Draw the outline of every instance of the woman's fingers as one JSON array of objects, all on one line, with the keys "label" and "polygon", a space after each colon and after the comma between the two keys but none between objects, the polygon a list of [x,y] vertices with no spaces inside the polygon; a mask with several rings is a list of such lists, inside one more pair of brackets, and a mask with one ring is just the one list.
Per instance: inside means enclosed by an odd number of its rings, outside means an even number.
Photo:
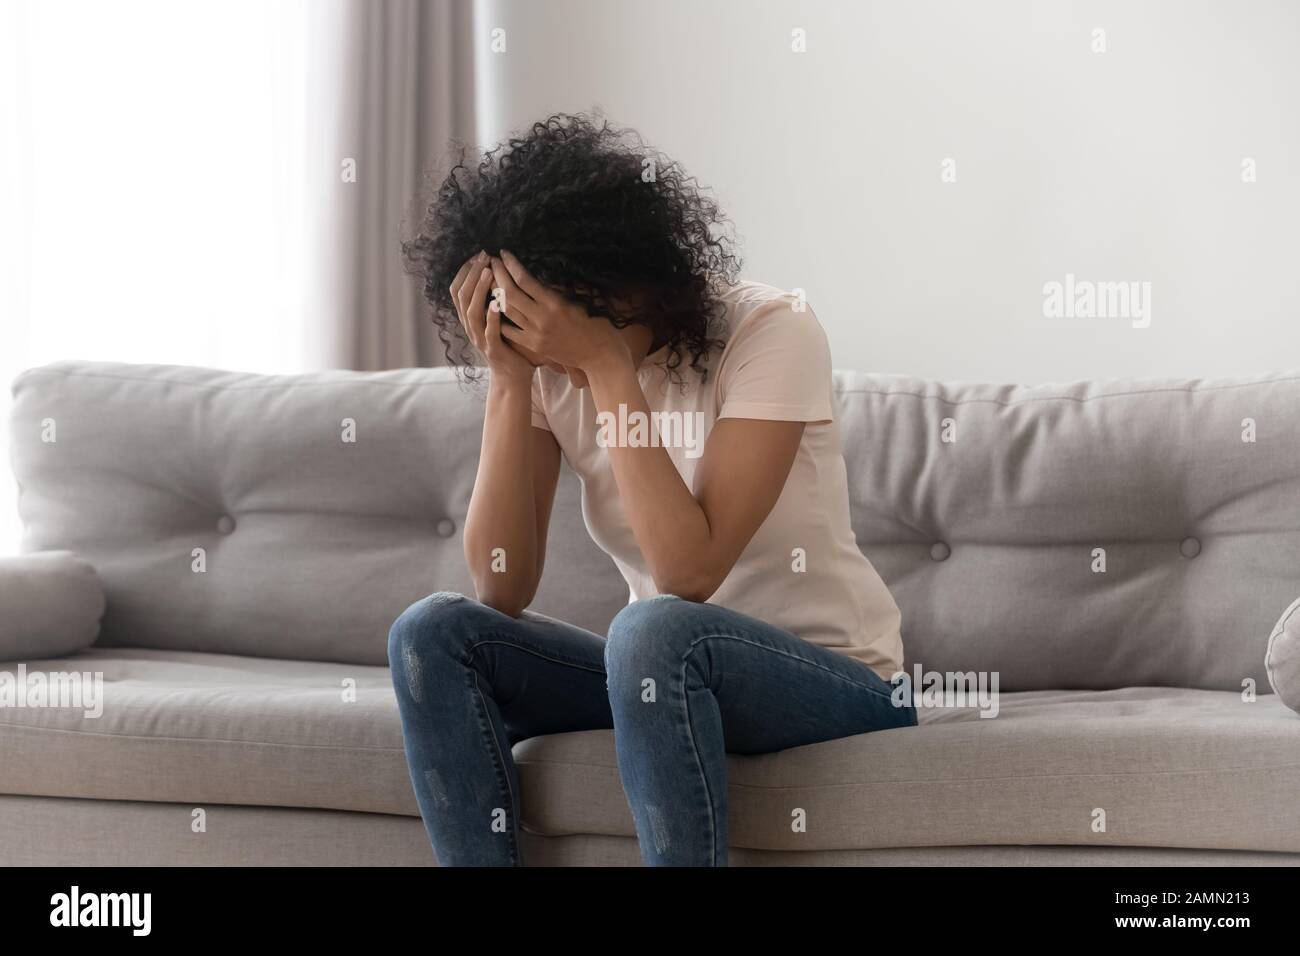
[{"label": "woman's fingers", "polygon": [[510,276],[517,286],[533,300],[539,303],[545,302],[555,294],[527,271],[517,257],[507,250],[502,249],[500,258]]},{"label": "woman's fingers", "polygon": [[469,326],[466,320],[464,296],[464,286],[477,257],[472,257],[464,262],[454,277],[449,287],[450,298],[464,332],[473,344],[473,337]]},{"label": "woman's fingers", "polygon": [[467,312],[480,326],[488,308],[488,300],[491,294],[494,279],[491,270],[485,266],[478,271],[474,287],[467,308]]},{"label": "woman's fingers", "polygon": [[490,261],[492,271],[498,287],[506,300],[502,304],[507,317],[519,325],[526,325],[529,317],[539,314],[537,304],[515,283],[510,273],[500,259],[492,257]]},{"label": "woman's fingers", "polygon": [[480,268],[487,266],[487,258],[485,253],[480,253],[475,257],[469,260],[467,274],[462,280],[457,295],[457,306],[463,312],[468,310],[470,300],[472,296]]},{"label": "woman's fingers", "polygon": [[493,282],[493,276],[491,270],[485,267],[480,269],[464,308],[462,316],[462,321],[470,335],[471,341],[480,352],[485,352],[486,338],[484,332],[488,319],[486,305],[486,301]]},{"label": "woman's fingers", "polygon": [[[458,271],[450,287],[451,296],[466,335],[473,347],[483,354],[497,341],[517,341],[526,347],[533,347],[535,336],[528,328],[530,318],[540,318],[544,310],[542,302],[548,302],[555,295],[530,274],[513,254],[503,250],[500,259],[481,252],[464,263]],[[511,322],[501,323],[503,313]]]},{"label": "woman's fingers", "polygon": [[496,344],[502,340],[501,314],[498,309],[489,307],[486,311],[485,342],[486,347],[484,351],[486,355],[493,350]]},{"label": "woman's fingers", "polygon": [[469,303],[482,267],[486,265],[486,252],[481,252],[466,260],[459,269],[449,288],[450,296],[463,330],[467,338],[475,348],[479,347],[468,311]]},{"label": "woman's fingers", "polygon": [[516,327],[508,325],[498,325],[500,337],[509,342],[517,342],[525,348],[533,352],[539,352],[539,344],[536,340],[536,335],[525,327]]},{"label": "woman's fingers", "polygon": [[452,299],[459,309],[459,299],[461,290],[467,278],[477,259],[481,258],[482,252],[478,256],[472,257],[462,264],[454,278],[449,288]]},{"label": "woman's fingers", "polygon": [[524,329],[501,322],[502,314],[498,309],[488,308],[487,314],[485,338],[489,349],[498,348],[509,348],[511,342],[516,341],[527,347],[532,335]]}]

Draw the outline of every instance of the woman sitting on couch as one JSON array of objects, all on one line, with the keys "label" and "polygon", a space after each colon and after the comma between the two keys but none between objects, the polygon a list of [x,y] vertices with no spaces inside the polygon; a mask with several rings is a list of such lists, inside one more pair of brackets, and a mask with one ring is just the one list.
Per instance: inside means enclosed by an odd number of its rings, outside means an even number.
[{"label": "woman sitting on couch", "polygon": [[[440,592],[414,604],[392,626],[389,649],[410,774],[429,838],[441,865],[518,865],[519,787],[510,747],[528,736],[613,727],[620,773],[646,864],[720,866],[728,861],[726,753],[756,754],[917,723],[911,703],[889,683],[902,664],[899,612],[885,585],[855,544],[834,405],[826,334],[801,298],[759,283],[741,281],[719,209],[675,163],[645,150],[635,135],[577,115],[552,117],[448,175],[404,255],[423,281],[450,362],[466,365],[477,351],[490,372],[480,460],[463,540],[478,599]],[[613,558],[629,585],[631,600],[603,637],[527,610],[543,574],[548,526],[562,455],[582,479],[584,515],[593,540]]]}]

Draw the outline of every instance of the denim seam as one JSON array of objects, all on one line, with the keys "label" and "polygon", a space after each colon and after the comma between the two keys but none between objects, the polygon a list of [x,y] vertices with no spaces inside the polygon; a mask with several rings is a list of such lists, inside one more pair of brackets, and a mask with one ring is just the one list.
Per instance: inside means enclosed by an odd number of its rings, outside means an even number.
[{"label": "denim seam", "polygon": [[539,650],[513,636],[507,638],[497,632],[492,638],[476,641],[465,648],[462,663],[473,676],[475,690],[479,698],[480,722],[486,722],[486,732],[491,739],[496,752],[498,774],[505,776],[506,790],[510,803],[510,825],[509,836],[512,856],[516,863],[520,862],[519,848],[516,836],[519,823],[518,802],[505,761],[500,742],[490,719],[487,715],[487,704],[479,682],[479,672],[471,665],[474,654],[479,647],[486,645],[500,645],[518,650],[559,665],[599,674],[605,671],[571,660],[567,660]]},{"label": "denim seam", "polygon": [[711,789],[700,758],[690,714],[689,696],[686,686],[686,669],[689,659],[703,642],[712,639],[724,639],[737,641],[756,648],[772,652],[791,660],[806,664],[858,688],[892,703],[892,696],[868,685],[860,683],[818,663],[739,636],[722,633],[714,633],[695,638],[682,656],[681,679],[686,727],[692,750],[705,791],[709,807],[710,839],[712,865],[717,866],[717,844],[716,809]]},{"label": "denim seam", "polygon": [[682,656],[681,669],[681,679],[683,708],[685,715],[685,725],[693,756],[695,760],[705,792],[708,805],[708,815],[710,830],[711,866],[717,866],[717,828],[715,820],[717,814],[713,795],[700,757],[690,713],[689,694],[686,684],[686,671],[690,655],[695,651],[693,646]]},{"label": "denim seam", "polygon": [[508,835],[511,857],[515,864],[521,862],[515,829],[517,819],[516,799],[499,741],[487,710],[486,700],[480,687],[478,673],[471,666],[469,670],[474,683],[474,689],[479,701],[479,714],[480,724],[491,741],[496,755],[496,769],[499,777],[504,777],[510,815]]},{"label": "denim seam", "polygon": [[592,673],[605,674],[604,669],[590,666],[575,660],[558,657],[540,650],[515,638],[506,639],[500,635],[493,635],[499,639],[478,641],[468,646],[465,650],[466,663],[475,650],[481,646],[491,644],[497,644],[517,649],[554,663],[588,671]]},{"label": "denim seam", "polygon": [[692,654],[700,643],[712,639],[724,639],[738,641],[759,649],[780,655],[788,659],[806,664],[847,683],[892,702],[892,695],[839,673],[815,661],[799,657],[786,651],[735,635],[723,633],[711,633],[694,639],[684,657]]}]

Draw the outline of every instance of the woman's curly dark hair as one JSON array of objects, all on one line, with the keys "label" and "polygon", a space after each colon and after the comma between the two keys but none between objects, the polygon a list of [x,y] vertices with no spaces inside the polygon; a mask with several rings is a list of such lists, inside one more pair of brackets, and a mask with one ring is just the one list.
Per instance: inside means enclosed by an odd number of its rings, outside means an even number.
[{"label": "woman's curly dark hair", "polygon": [[[433,320],[451,365],[470,366],[473,352],[458,319],[449,288],[462,263],[482,249],[494,255],[507,248],[538,279],[621,328],[635,323],[650,327],[658,343],[668,348],[667,365],[674,376],[684,360],[699,374],[706,375],[705,358],[722,343],[712,337],[721,284],[736,280],[739,269],[728,224],[715,201],[675,162],[646,147],[636,133],[584,115],[555,114],[483,154],[476,167],[467,165],[463,146],[412,237],[401,244],[407,271],[423,279],[423,294],[433,307]],[[637,293],[635,306],[614,307],[629,293]]]}]

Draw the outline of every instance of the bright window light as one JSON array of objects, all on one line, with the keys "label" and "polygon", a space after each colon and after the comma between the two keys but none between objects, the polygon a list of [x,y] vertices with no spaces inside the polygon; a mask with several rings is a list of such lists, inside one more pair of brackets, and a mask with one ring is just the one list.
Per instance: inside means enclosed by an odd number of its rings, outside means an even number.
[{"label": "bright window light", "polygon": [[[9,381],[23,368],[61,359],[177,363],[269,372],[302,372],[309,354],[303,346],[304,235],[302,178],[306,98],[304,88],[307,0],[230,0],[178,3],[167,0],[6,0],[0,4],[0,218],[0,446],[7,450]],[[18,551],[20,530],[7,454],[0,479],[0,554]]]}]

